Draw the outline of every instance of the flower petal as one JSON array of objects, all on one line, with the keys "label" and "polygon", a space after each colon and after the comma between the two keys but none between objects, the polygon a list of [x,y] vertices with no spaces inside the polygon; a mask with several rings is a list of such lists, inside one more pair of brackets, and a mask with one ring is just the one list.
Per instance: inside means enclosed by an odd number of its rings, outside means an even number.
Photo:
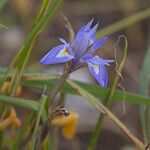
[{"label": "flower petal", "polygon": [[88,63],[89,70],[94,77],[97,81],[102,87],[106,87],[108,83],[108,74],[106,68],[106,66],[104,65],[93,64],[89,62]]},{"label": "flower petal", "polygon": [[84,34],[83,32],[82,38],[81,36],[80,40],[76,40],[76,38],[73,42],[72,45],[73,49],[74,47],[75,53],[76,58],[80,58],[86,51],[86,50],[90,43],[90,38],[89,34],[85,32]]},{"label": "flower petal", "polygon": [[106,36],[101,39],[94,42],[94,44],[93,44],[88,52],[89,53],[91,54],[95,52],[96,50],[101,48],[107,39],[109,37]]},{"label": "flower petal", "polygon": [[92,24],[94,19],[92,18],[87,24],[85,27],[85,30],[88,30],[91,26]]},{"label": "flower petal", "polygon": [[59,45],[51,49],[53,50],[49,51],[41,60],[40,63],[43,64],[54,64],[66,62],[74,58],[74,56],[70,54],[70,53],[65,44],[61,45]]},{"label": "flower petal", "polygon": [[94,35],[99,25],[99,21],[90,31],[89,33],[92,37],[93,33]]},{"label": "flower petal", "polygon": [[59,39],[62,43],[67,44],[67,43],[63,38],[59,38]]},{"label": "flower petal", "polygon": [[82,62],[86,62],[92,58],[93,56],[90,54],[86,54],[82,56],[79,61]]},{"label": "flower petal", "polygon": [[89,31],[90,28],[92,24],[94,19],[91,20],[87,23],[88,24],[82,27],[81,28],[78,32],[76,36],[76,39],[80,39],[83,33]]},{"label": "flower petal", "polygon": [[94,34],[90,36],[90,45],[92,45],[96,40],[96,35]]},{"label": "flower petal", "polygon": [[85,33],[84,33],[81,39],[80,40],[79,42],[78,40],[78,50],[81,51],[85,51],[87,48],[89,44],[90,39],[89,34]]},{"label": "flower petal", "polygon": [[108,64],[114,62],[114,60],[109,60],[100,58],[100,57],[96,55],[89,60],[88,61],[94,64],[102,65],[106,65],[111,66]]},{"label": "flower petal", "polygon": [[108,83],[108,74],[106,68],[106,66],[104,65],[100,65],[100,71],[99,78],[97,80],[102,87],[107,87]]}]

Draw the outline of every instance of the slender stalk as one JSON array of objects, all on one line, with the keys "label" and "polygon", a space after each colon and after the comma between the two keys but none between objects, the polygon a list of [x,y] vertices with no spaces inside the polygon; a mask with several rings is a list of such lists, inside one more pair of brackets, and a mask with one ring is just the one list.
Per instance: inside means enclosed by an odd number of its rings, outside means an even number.
[{"label": "slender stalk", "polygon": [[35,148],[36,141],[37,137],[38,128],[39,128],[40,121],[42,114],[42,113],[44,109],[45,104],[47,99],[47,96],[43,95],[41,99],[39,111],[35,125],[33,133],[31,146],[31,150],[34,150]]},{"label": "slender stalk", "polygon": [[[20,148],[19,147],[20,141],[21,143],[24,138],[25,133],[26,133],[29,128],[30,124],[33,119],[33,118],[35,115],[35,111],[31,111],[29,115],[27,117],[22,127],[19,132],[20,133],[17,133],[15,140],[13,144],[12,150],[16,150]],[[22,143],[21,145],[23,145]]]},{"label": "slender stalk", "polygon": [[145,147],[144,143],[143,143],[130,132],[127,128],[116,116],[111,113],[111,111],[110,111],[101,103],[99,103],[100,111],[102,109],[108,117],[112,120],[113,120],[113,121],[126,135],[136,146],[138,149],[143,150],[145,149]]},{"label": "slender stalk", "polygon": [[[116,88],[118,82],[121,76],[121,72],[122,72],[125,61],[125,60],[127,53],[127,48],[128,44],[127,40],[125,36],[119,36],[117,44],[118,44],[121,37],[123,37],[125,40],[125,45],[123,50],[122,59],[121,57],[121,62],[118,68],[116,68],[116,74],[114,78],[110,89],[106,99],[104,102],[104,105],[107,107],[109,107],[110,103],[111,105],[112,98],[114,95]],[[104,121],[105,114],[104,116],[104,114],[100,114],[100,115],[95,128],[91,138],[88,146],[88,150],[94,150],[96,146],[97,141],[102,128]]]},{"label": "slender stalk", "polygon": [[[74,82],[69,80],[67,80],[67,83],[72,87],[77,90],[80,95],[84,97],[94,106],[102,113],[106,115],[120,128],[133,143],[134,143],[138,150],[144,150],[145,148],[145,146],[143,142],[142,142],[132,134],[122,122],[114,115],[113,114],[106,106],[99,101],[98,102],[97,98],[92,95],[85,90],[80,86]],[[88,147],[89,150],[92,147]],[[150,150],[149,148],[146,150]]]},{"label": "slender stalk", "polygon": [[56,127],[54,128],[53,139],[53,150],[58,150],[58,146],[59,142],[58,135],[59,131],[58,133],[59,129],[60,128]]},{"label": "slender stalk", "polygon": [[148,6],[148,8],[138,12],[134,14],[119,21],[117,21],[117,22],[110,25],[109,26],[102,29],[97,32],[97,37],[103,37],[107,35],[109,35],[116,32],[128,27],[129,26],[130,26],[145,19],[150,17],[150,9]]},{"label": "slender stalk", "polygon": [[66,80],[69,76],[70,72],[70,70],[66,67],[63,74],[61,75],[58,81],[55,85],[51,91],[51,92],[48,98],[49,103],[48,106],[49,107],[52,103],[57,94],[65,82]]}]

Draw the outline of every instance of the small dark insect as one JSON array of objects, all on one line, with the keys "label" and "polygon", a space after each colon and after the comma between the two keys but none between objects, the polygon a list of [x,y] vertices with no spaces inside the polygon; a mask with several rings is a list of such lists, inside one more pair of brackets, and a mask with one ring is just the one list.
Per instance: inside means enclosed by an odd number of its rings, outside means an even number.
[{"label": "small dark insect", "polygon": [[48,118],[43,124],[39,133],[36,143],[36,145],[38,145],[44,141],[48,134],[49,130],[49,129],[51,126],[51,124],[52,120],[56,118],[57,117],[66,116],[66,117],[71,113],[67,111],[67,109],[62,106],[60,106],[57,108],[49,114]]},{"label": "small dark insect", "polygon": [[59,109],[64,116],[67,116],[71,113],[67,111],[66,108],[65,108],[61,106]]}]

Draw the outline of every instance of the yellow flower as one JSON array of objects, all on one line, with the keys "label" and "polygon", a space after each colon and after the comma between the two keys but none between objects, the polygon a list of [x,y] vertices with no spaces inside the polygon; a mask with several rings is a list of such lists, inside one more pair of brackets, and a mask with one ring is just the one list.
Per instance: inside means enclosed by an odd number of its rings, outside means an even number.
[{"label": "yellow flower", "polygon": [[[2,86],[1,90],[0,91],[2,94],[6,94],[8,92],[10,85],[10,81],[5,81],[3,85]],[[15,94],[15,96],[20,96],[22,92],[22,87],[21,86],[17,86]]]},{"label": "yellow flower", "polygon": [[19,118],[17,116],[15,109],[12,107],[11,106],[10,113],[9,117],[8,117],[2,121],[0,123],[0,130],[4,130],[11,125],[12,125],[17,128],[21,126],[21,122]]},{"label": "yellow flower", "polygon": [[77,127],[78,121],[78,116],[76,112],[70,112],[69,116],[65,117],[66,116],[60,117],[59,117],[53,120],[52,123],[53,126],[61,127],[63,135],[67,140],[69,140],[73,139],[73,138],[75,135]]}]

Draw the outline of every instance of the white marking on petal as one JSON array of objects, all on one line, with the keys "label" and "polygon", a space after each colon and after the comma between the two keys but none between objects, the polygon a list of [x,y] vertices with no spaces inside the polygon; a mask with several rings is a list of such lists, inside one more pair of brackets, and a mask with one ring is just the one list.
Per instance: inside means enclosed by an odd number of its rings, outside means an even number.
[{"label": "white marking on petal", "polygon": [[67,49],[65,48],[61,50],[60,50],[58,54],[57,53],[56,58],[60,58],[68,56],[70,56],[70,55]]},{"label": "white marking on petal", "polygon": [[93,65],[94,69],[94,71],[98,76],[99,72],[99,65],[95,64]]}]

